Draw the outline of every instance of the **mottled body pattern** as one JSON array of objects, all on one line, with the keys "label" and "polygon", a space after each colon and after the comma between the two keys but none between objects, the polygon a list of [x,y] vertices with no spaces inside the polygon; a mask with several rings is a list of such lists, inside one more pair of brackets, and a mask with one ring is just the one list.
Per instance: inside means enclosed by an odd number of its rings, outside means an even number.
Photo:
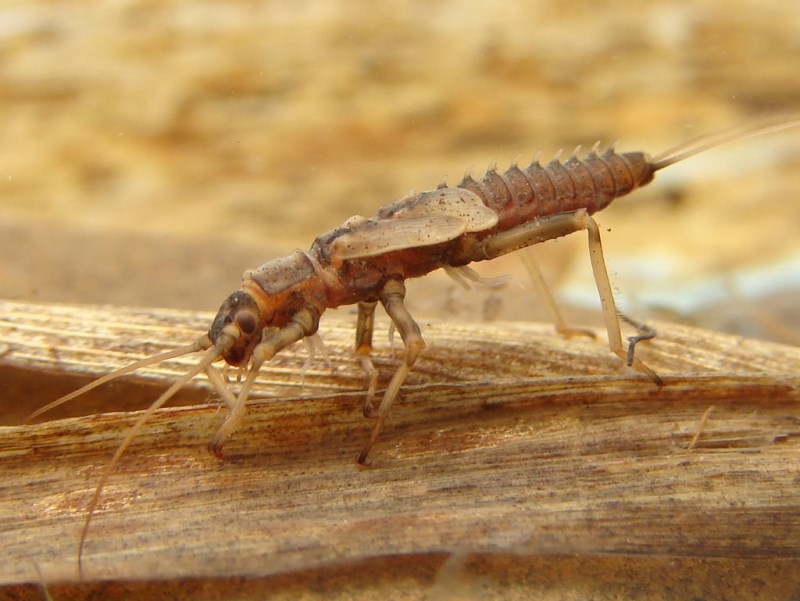
[{"label": "mottled body pattern", "polygon": [[[369,378],[364,414],[376,418],[370,437],[357,460],[364,464],[404,380],[425,346],[418,326],[404,305],[404,281],[444,267],[450,273],[473,279],[477,277],[465,266],[581,230],[587,230],[591,262],[600,298],[611,351],[661,386],[661,377],[634,356],[634,344],[655,334],[637,323],[640,334],[631,338],[627,349],[623,346],[618,315],[604,262],[598,226],[591,216],[616,199],[651,181],[657,171],[715,146],[800,124],[800,117],[787,119],[773,119],[755,125],[692,139],[652,159],[643,152],[616,153],[612,148],[598,155],[597,146],[581,159],[577,150],[564,162],[555,159],[543,166],[536,161],[523,169],[513,164],[502,174],[492,165],[479,181],[468,175],[457,185],[411,194],[378,210],[371,218],[352,217],[339,227],[317,237],[307,252],[298,251],[245,273],[241,288],[224,301],[207,334],[197,339],[193,344],[142,360],[110,374],[39,409],[31,418],[110,380],[150,364],[194,352],[203,352],[199,362],[178,380],[144,412],[119,447],[101,477],[90,504],[79,544],[79,563],[91,518],[112,468],[145,421],[195,375],[204,371],[231,412],[208,446],[217,455],[244,415],[246,402],[261,365],[290,344],[315,335],[325,309],[351,304],[358,304],[355,351]],[[376,304],[382,304],[404,341],[404,354],[376,409],[373,405],[379,375],[370,358]],[[213,363],[219,359],[246,370],[246,377],[238,395],[234,395]],[[570,331],[561,324],[558,331]]]}]

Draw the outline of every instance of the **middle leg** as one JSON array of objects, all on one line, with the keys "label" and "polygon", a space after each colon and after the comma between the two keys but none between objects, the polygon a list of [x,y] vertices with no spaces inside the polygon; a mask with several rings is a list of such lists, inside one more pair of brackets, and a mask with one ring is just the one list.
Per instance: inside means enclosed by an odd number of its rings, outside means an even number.
[{"label": "middle leg", "polygon": [[404,305],[405,287],[401,280],[389,280],[383,287],[379,296],[380,301],[401,335],[405,348],[404,356],[391,381],[376,412],[376,421],[368,441],[358,458],[358,463],[364,464],[370,451],[382,429],[386,418],[402,384],[425,346],[419,327]]},{"label": "middle leg", "polygon": [[358,314],[356,330],[355,352],[369,380],[369,384],[363,410],[364,417],[370,417],[373,413],[373,406],[372,402],[377,388],[378,378],[378,371],[371,360],[372,340],[374,329],[374,314],[377,301],[371,302],[358,302]]}]

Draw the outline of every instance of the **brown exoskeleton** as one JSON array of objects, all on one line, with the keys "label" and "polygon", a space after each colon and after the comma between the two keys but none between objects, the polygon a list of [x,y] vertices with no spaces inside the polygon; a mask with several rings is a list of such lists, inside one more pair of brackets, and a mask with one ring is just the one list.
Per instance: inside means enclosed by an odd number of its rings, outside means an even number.
[{"label": "brown exoskeleton", "polygon": [[[577,150],[564,162],[555,159],[542,167],[537,161],[522,169],[515,164],[502,173],[491,167],[479,181],[468,175],[455,187],[444,187],[407,196],[378,210],[371,218],[352,217],[340,226],[317,237],[308,252],[296,251],[245,273],[241,288],[224,301],[208,332],[190,345],[144,359],[107,375],[33,413],[32,418],[102,384],[144,366],[194,352],[202,353],[198,363],[179,379],[144,412],[118,448],[96,487],[80,539],[79,562],[92,515],[111,470],[144,422],[186,383],[203,370],[231,412],[208,446],[217,456],[240,422],[260,367],[287,346],[315,334],[325,309],[357,303],[356,353],[370,378],[363,414],[376,418],[369,438],[357,460],[364,464],[405,379],[425,346],[419,327],[404,305],[405,281],[439,269],[462,270],[472,262],[489,260],[531,245],[582,230],[587,230],[591,262],[600,298],[611,351],[661,386],[661,378],[633,354],[635,343],[653,335],[645,329],[632,339],[627,349],[623,346],[618,315],[603,257],[599,230],[592,214],[653,179],[656,172],[703,151],[728,142],[800,124],[797,117],[697,138],[652,158],[641,152],[617,153],[612,147],[599,155],[596,147],[580,159]],[[377,372],[370,358],[376,304],[381,303],[402,337],[405,353],[376,409],[372,403],[377,387]],[[239,393],[235,397],[213,363],[219,359],[247,371]]]}]

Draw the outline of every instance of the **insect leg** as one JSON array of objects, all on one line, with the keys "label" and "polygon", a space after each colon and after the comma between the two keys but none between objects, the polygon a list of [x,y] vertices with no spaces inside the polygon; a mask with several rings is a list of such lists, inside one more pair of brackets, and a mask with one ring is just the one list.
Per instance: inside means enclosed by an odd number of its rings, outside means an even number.
[{"label": "insect leg", "polygon": [[373,363],[370,356],[372,349],[372,339],[374,328],[374,313],[377,301],[372,302],[358,302],[358,316],[356,330],[355,352],[369,379],[369,385],[363,411],[364,417],[370,417],[373,413],[372,401],[376,391],[378,380],[378,372]]},{"label": "insect leg", "polygon": [[569,326],[563,317],[550,289],[538,264],[532,255],[530,250],[525,250],[519,254],[523,264],[540,296],[557,332],[564,337],[581,336],[595,337],[594,331],[588,329]]},{"label": "insect leg", "polygon": [[358,463],[364,464],[371,449],[382,429],[383,424],[403,382],[425,346],[419,327],[404,305],[405,287],[401,280],[389,280],[384,286],[379,296],[380,301],[399,331],[405,346],[404,356],[389,385],[378,408],[376,420],[368,442],[358,457]]},{"label": "insect leg", "polygon": [[208,446],[209,450],[218,457],[222,457],[222,447],[225,442],[233,433],[243,418],[246,408],[246,402],[262,364],[270,359],[281,350],[307,336],[311,335],[317,331],[320,316],[318,311],[311,307],[305,307],[294,314],[288,324],[280,328],[269,327],[264,329],[262,341],[254,348],[250,365],[245,381],[232,409],[230,414],[212,439]]},{"label": "insect leg", "polygon": [[612,290],[604,260],[599,230],[596,221],[583,209],[573,212],[548,216],[487,238],[481,243],[474,253],[474,260],[491,259],[537,243],[556,238],[581,230],[586,230],[588,235],[590,258],[596,285],[600,297],[604,320],[607,330],[610,350],[633,367],[645,374],[658,385],[663,385],[663,381],[654,371],[633,355],[632,348],[642,337],[632,337],[630,353],[623,346],[620,325]]},{"label": "insect leg", "polygon": [[643,339],[654,336],[654,332],[643,337],[631,337],[629,351],[623,348],[618,314],[613,296],[613,291],[609,279],[604,259],[600,234],[596,221],[584,211],[579,211],[575,213],[576,224],[587,230],[591,262],[596,284],[600,298],[611,351],[624,360],[629,365],[646,374],[658,387],[665,383],[656,373],[633,354],[633,349],[636,343]]},{"label": "insect leg", "polygon": [[205,370],[208,377],[209,381],[220,396],[223,403],[232,411],[236,403],[236,398],[228,387],[222,375],[213,365],[209,365]]}]

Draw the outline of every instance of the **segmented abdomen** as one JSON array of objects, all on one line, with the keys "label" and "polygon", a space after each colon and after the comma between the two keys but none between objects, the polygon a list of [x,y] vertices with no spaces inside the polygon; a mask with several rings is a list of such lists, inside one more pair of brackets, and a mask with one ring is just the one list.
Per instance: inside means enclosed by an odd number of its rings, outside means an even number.
[{"label": "segmented abdomen", "polygon": [[613,200],[652,180],[654,172],[645,154],[640,152],[617,154],[611,148],[601,155],[591,152],[583,159],[573,156],[563,163],[554,159],[544,166],[535,161],[522,170],[515,163],[502,174],[491,168],[479,181],[468,175],[457,185],[480,196],[484,203],[498,213],[499,221],[493,231],[503,231],[539,217],[585,208],[591,214],[605,207]]}]

